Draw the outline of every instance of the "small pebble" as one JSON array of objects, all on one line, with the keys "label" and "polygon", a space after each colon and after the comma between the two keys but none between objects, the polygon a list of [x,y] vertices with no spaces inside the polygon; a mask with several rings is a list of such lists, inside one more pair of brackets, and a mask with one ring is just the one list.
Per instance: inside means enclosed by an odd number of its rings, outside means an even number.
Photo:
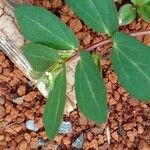
[{"label": "small pebble", "polygon": [[40,129],[36,127],[34,121],[35,120],[28,120],[26,123],[26,128],[30,130],[35,131],[35,132],[39,130]]},{"label": "small pebble", "polygon": [[22,97],[14,98],[12,101],[17,104],[20,105],[23,103],[24,97],[25,96]]},{"label": "small pebble", "polygon": [[38,141],[39,146],[44,146],[45,144],[45,140],[41,138],[39,138]]},{"label": "small pebble", "polygon": [[5,101],[5,98],[2,96],[0,96],[0,105],[4,105]]},{"label": "small pebble", "polygon": [[72,144],[73,149],[74,148],[81,149],[83,146],[84,138],[84,134],[82,133]]},{"label": "small pebble", "polygon": [[72,131],[73,131],[71,122],[67,122],[63,121],[60,125],[58,132],[61,134],[65,134],[72,133]]}]

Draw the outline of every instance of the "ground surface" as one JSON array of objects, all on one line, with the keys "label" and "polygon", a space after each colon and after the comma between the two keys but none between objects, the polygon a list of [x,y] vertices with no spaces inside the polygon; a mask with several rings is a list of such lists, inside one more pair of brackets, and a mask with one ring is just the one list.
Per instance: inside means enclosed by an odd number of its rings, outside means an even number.
[{"label": "ground surface", "polygon": [[[100,50],[103,57],[102,61],[103,75],[104,76],[108,94],[108,104],[110,112],[108,122],[106,125],[100,126],[96,125],[85,118],[76,110],[70,113],[69,117],[64,115],[64,120],[72,122],[73,132],[67,135],[59,134],[56,138],[53,144],[49,142],[43,128],[42,119],[43,108],[46,101],[44,98],[36,88],[32,87],[31,82],[26,79],[21,71],[18,70],[2,52],[0,52],[0,149],[5,150],[21,150],[42,149],[53,150],[57,149],[64,150],[69,150],[73,149],[71,145],[78,136],[82,133],[84,133],[84,140],[83,149],[88,150],[103,150],[107,149],[112,150],[150,150],[150,104],[141,103],[129,96],[129,95],[120,85],[117,80],[117,78],[111,68],[111,64],[109,60],[110,56],[110,45],[107,45],[96,50]],[[37,0],[39,1],[30,1],[37,5],[42,5],[53,11],[56,14],[66,23],[72,28],[81,41],[82,46],[100,41],[106,37],[97,34],[87,27],[75,16],[73,12],[69,10],[67,6],[65,6],[61,0],[44,1]],[[127,27],[121,27],[121,30],[126,32],[150,28],[150,24],[145,23],[144,21],[139,18]],[[36,126],[40,128],[37,132],[31,131],[26,128],[26,121],[31,119],[34,119]],[[142,41],[146,44],[150,45],[150,36],[138,37],[138,39]],[[45,145],[39,148],[39,138],[45,140]],[[108,131],[110,131],[110,142],[109,138]],[[20,104],[16,104],[17,100]],[[19,100],[15,98],[20,98]]]}]

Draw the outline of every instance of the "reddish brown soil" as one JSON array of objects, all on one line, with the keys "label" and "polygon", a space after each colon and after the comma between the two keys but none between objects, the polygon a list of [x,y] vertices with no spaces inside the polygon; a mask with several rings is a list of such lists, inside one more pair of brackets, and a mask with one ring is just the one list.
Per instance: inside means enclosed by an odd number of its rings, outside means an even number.
[{"label": "reddish brown soil", "polygon": [[[150,104],[143,103],[136,100],[127,93],[120,85],[115,74],[111,69],[110,56],[110,45],[107,45],[96,50],[100,50],[103,57],[102,62],[103,73],[108,93],[108,104],[110,112],[107,125],[99,126],[87,120],[76,110],[70,113],[70,117],[64,116],[64,120],[68,120],[72,122],[73,128],[73,133],[66,135],[58,135],[53,144],[49,142],[43,128],[42,119],[43,108],[46,101],[37,89],[31,86],[31,83],[24,77],[23,73],[16,68],[2,52],[0,52],[0,149],[5,150],[30,150],[32,149],[55,150],[58,144],[60,149],[61,150],[71,150],[71,144],[78,135],[83,132],[85,133],[84,138],[85,136],[83,148],[85,150],[134,150],[150,150]],[[81,41],[82,46],[96,42],[106,38],[105,36],[97,34],[83,24],[74,14],[61,0],[42,1],[38,0],[30,1],[37,5],[42,5],[52,11],[56,14],[73,29]],[[137,20],[128,26],[120,28],[121,30],[126,32],[150,28],[150,24],[145,23],[144,21],[139,18]],[[33,132],[26,129],[25,122],[29,119],[34,119],[37,126],[41,129],[37,132]],[[111,142],[109,145],[107,142],[105,128],[110,127]],[[145,44],[150,45],[150,36],[145,36],[143,37],[139,37],[137,38],[145,43]],[[20,105],[15,104],[12,100],[17,97],[22,97],[23,95],[24,102]],[[38,139],[40,137],[46,140],[46,144],[42,148],[38,148]]]}]

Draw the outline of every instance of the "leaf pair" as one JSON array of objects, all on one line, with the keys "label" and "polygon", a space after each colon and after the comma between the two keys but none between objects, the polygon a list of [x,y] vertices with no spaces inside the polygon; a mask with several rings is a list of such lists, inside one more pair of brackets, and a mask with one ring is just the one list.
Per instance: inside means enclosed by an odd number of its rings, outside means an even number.
[{"label": "leaf pair", "polygon": [[58,51],[55,50],[73,50],[79,47],[79,41],[71,29],[66,26],[60,19],[50,12],[43,8],[33,6],[29,6],[23,5],[21,6],[16,7],[15,11],[17,20],[20,26],[22,32],[26,38],[33,42],[25,46],[24,45],[23,51],[24,55],[25,55],[35,71],[44,72],[51,64],[60,62],[61,60]]}]

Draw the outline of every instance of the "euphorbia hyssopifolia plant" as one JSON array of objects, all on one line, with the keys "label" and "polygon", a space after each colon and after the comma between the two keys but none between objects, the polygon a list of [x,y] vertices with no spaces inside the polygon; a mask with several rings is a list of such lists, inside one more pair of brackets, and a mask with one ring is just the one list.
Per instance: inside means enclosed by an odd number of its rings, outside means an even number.
[{"label": "euphorbia hyssopifolia plant", "polygon": [[[23,53],[26,57],[32,66],[34,71],[43,78],[45,73],[49,72],[51,76],[49,79],[50,81],[49,90],[49,94],[43,117],[44,127],[49,138],[49,139],[53,140],[58,130],[63,114],[66,98],[66,74],[65,63],[70,60],[71,54],[76,53],[80,55],[80,59],[77,64],[75,74],[75,93],[79,110],[88,118],[94,121],[98,124],[103,123],[107,121],[107,108],[106,91],[102,75],[100,65],[94,62],[100,60],[100,54],[97,54],[98,57],[94,57],[85,49],[79,51],[79,41],[70,28],[67,27],[60,19],[50,12],[43,8],[32,6],[22,5],[15,8],[16,17],[23,35],[32,42],[23,47]],[[118,76],[120,82],[129,93],[137,99],[145,101],[150,101],[150,48],[126,33],[119,32],[117,11],[112,0],[67,0],[65,1],[81,20],[95,31],[107,34],[112,40],[113,45],[111,57],[113,69]]]}]

